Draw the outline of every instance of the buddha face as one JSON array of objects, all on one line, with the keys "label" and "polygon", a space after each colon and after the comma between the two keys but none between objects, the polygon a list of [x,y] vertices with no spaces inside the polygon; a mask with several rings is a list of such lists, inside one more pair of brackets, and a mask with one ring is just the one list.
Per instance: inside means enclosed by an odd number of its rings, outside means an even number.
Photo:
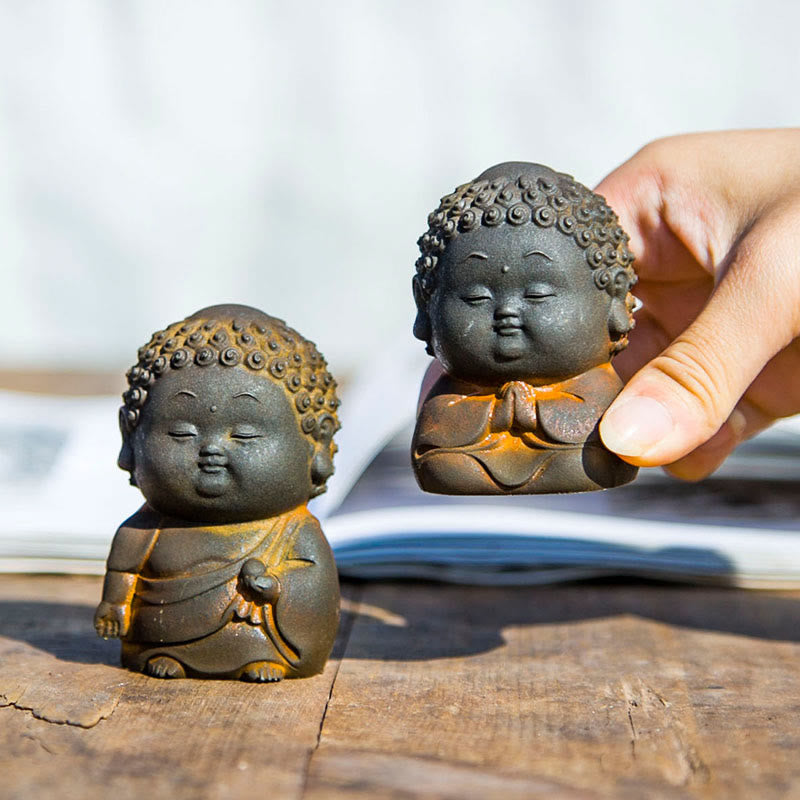
[{"label": "buddha face", "polygon": [[307,501],[312,491],[310,466],[313,447],[300,429],[296,415],[282,387],[243,368],[214,365],[199,367],[191,365],[179,370],[168,370],[152,386],[139,423],[129,440],[132,475],[150,505],[162,513],[181,519],[212,522],[234,522],[268,518],[284,512]]},{"label": "buddha face", "polygon": [[427,308],[431,347],[449,375],[481,385],[498,385],[511,380],[522,380],[542,386],[572,377],[610,360],[609,316],[612,297],[596,286],[583,249],[554,227],[544,228],[528,224],[517,227],[502,225],[496,228],[481,227],[454,237],[438,262],[438,282]]}]

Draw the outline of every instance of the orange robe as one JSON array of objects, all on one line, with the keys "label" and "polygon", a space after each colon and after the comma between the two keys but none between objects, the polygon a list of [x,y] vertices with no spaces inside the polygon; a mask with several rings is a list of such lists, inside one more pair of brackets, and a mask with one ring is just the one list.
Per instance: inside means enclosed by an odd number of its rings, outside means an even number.
[{"label": "orange robe", "polygon": [[412,463],[420,487],[429,492],[449,494],[519,494],[584,491],[621,485],[633,479],[638,471],[602,446],[597,430],[600,418],[623,386],[610,364],[606,363],[553,386],[533,386],[522,381],[510,381],[495,392],[444,376],[434,385],[420,410],[412,444]]},{"label": "orange robe", "polygon": [[[288,678],[314,674],[321,671],[333,645],[339,610],[338,579],[332,553],[316,519],[304,505],[274,518],[244,523],[214,525],[194,524],[163,517],[146,505],[122,525],[115,536],[108,561],[108,571],[135,577],[130,628],[123,638],[122,665],[142,671],[149,659],[162,654],[177,659],[192,673],[233,677],[248,663],[267,660],[285,666]],[[280,583],[280,593],[274,604],[262,602],[242,587],[239,577],[244,562],[258,559]]]}]

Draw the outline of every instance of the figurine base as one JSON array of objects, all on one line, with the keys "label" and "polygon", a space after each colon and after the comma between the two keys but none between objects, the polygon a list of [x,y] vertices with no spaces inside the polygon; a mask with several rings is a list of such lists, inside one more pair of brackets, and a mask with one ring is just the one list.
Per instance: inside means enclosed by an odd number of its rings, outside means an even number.
[{"label": "figurine base", "polygon": [[414,456],[413,462],[415,476],[421,489],[429,493],[453,495],[495,495],[573,493],[599,490],[621,486],[635,480],[639,469],[625,462],[600,445],[588,445],[581,448],[545,453],[533,474],[522,485],[507,485],[499,483],[488,471],[478,456],[437,450]]},{"label": "figurine base", "polygon": [[131,670],[163,678],[179,678],[186,677],[242,680],[254,682],[274,682],[284,678],[307,677],[320,672],[325,662],[321,657],[315,663],[294,667],[282,657],[275,646],[259,627],[240,622],[230,623],[214,634],[203,639],[180,644],[164,645],[153,643],[122,642],[121,665]]}]

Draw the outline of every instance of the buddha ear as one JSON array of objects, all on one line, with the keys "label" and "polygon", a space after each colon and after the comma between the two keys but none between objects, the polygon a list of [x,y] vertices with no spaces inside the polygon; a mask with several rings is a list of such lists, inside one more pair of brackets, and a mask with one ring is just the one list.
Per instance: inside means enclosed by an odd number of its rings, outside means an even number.
[{"label": "buddha ear", "polygon": [[125,408],[120,409],[119,422],[120,431],[122,436],[122,446],[119,453],[117,463],[120,469],[129,472],[130,476],[130,484],[136,486],[134,475],[135,463],[134,453],[130,441],[130,432],[128,431],[126,422],[124,418]]},{"label": "buddha ear", "polygon": [[134,468],[134,460],[133,451],[128,441],[124,440],[119,454],[117,463],[120,469],[133,473]]},{"label": "buddha ear", "polygon": [[630,280],[628,276],[623,270],[619,270],[613,277],[611,282],[607,285],[606,290],[612,297],[609,310],[608,323],[609,334],[613,340],[619,339],[630,331],[633,326],[629,310],[627,306],[627,299],[630,288]]},{"label": "buddha ear", "polygon": [[423,291],[421,283],[418,276],[414,276],[412,282],[413,294],[417,309],[417,314],[413,328],[413,335],[424,342],[429,343],[431,335],[431,327],[430,318],[428,312],[428,304]]},{"label": "buddha ear", "polygon": [[336,423],[332,417],[327,416],[321,420],[314,435],[315,441],[310,467],[310,474],[312,485],[312,498],[322,494],[326,489],[326,481],[334,473],[333,457],[336,447],[331,443],[336,429]]},{"label": "buddha ear", "polygon": [[328,449],[317,445],[311,463],[312,498],[326,491],[326,481],[334,472],[332,457]]},{"label": "buddha ear", "polygon": [[608,324],[609,333],[612,339],[617,339],[623,336],[631,330],[632,326],[628,311],[625,304],[624,300],[613,299],[609,313]]}]

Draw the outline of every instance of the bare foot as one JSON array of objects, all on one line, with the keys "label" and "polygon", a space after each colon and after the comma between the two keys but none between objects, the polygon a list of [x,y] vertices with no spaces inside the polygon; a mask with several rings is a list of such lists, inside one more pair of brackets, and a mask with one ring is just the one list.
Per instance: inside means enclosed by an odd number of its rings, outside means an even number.
[{"label": "bare foot", "polygon": [[185,670],[180,662],[168,656],[154,656],[149,659],[146,664],[145,669],[146,674],[160,678],[186,678]]},{"label": "bare foot", "polygon": [[240,677],[242,681],[257,682],[276,682],[281,680],[286,674],[286,668],[282,665],[267,661],[259,661],[247,664],[243,669]]}]

